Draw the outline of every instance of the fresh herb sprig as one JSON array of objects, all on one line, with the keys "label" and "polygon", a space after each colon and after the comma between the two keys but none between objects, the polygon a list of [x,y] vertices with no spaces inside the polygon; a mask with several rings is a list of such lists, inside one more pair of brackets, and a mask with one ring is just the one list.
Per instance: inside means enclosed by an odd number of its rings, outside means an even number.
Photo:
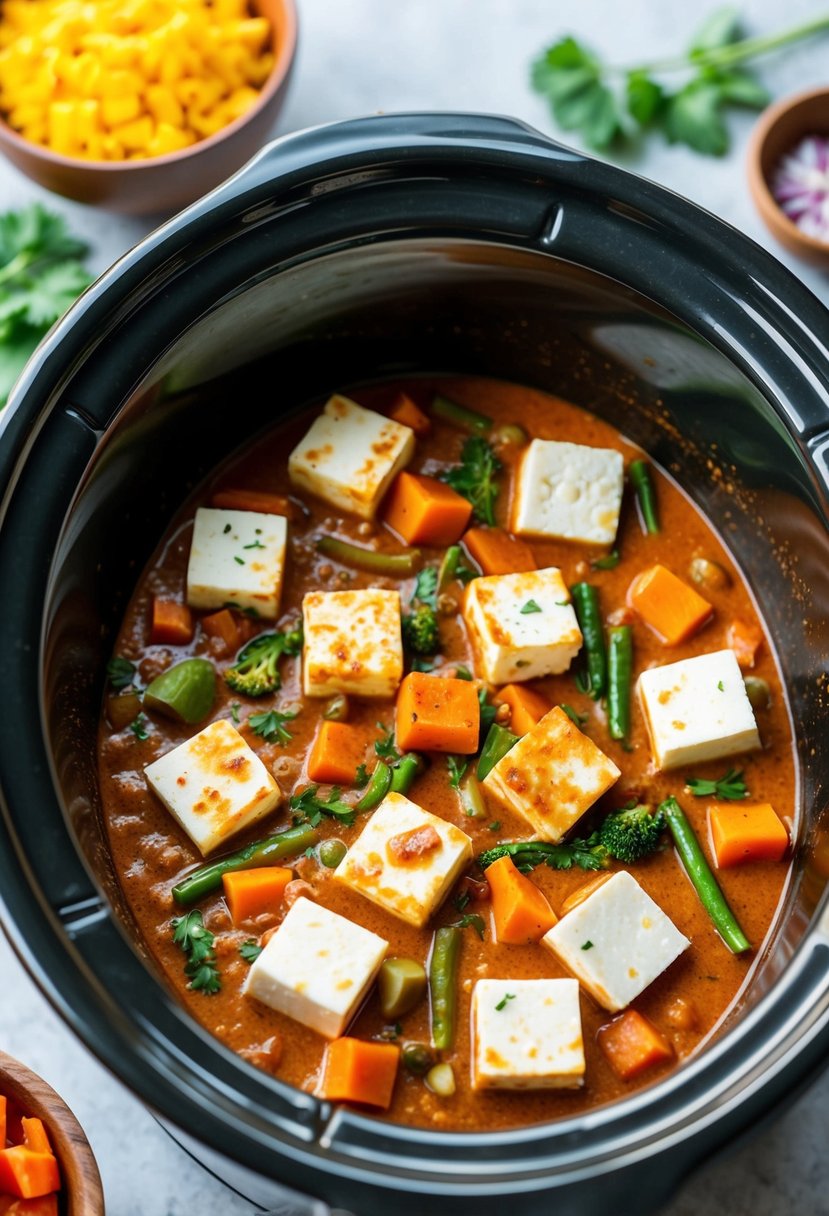
[{"label": "fresh herb sprig", "polygon": [[510,857],[519,871],[526,874],[537,866],[544,864],[555,870],[570,870],[575,866],[585,870],[595,871],[607,868],[610,854],[601,842],[598,832],[593,832],[588,838],[575,838],[570,841],[557,844],[530,841],[504,842],[482,852],[478,857],[478,864],[484,869],[500,858],[506,856]]},{"label": "fresh herb sprig", "polygon": [[262,952],[263,948],[255,939],[247,939],[239,945],[238,950],[239,954],[243,960],[251,965]]},{"label": "fresh herb sprig", "polygon": [[485,923],[482,916],[476,913],[466,913],[460,917],[458,921],[452,923],[449,927],[458,928],[465,928],[469,927],[473,929],[481,940],[484,941],[485,931]]},{"label": "fresh herb sprig", "polygon": [[608,65],[573,36],[564,37],[547,49],[532,65],[532,87],[548,99],[555,120],[562,129],[580,132],[588,145],[600,150],[658,130],[670,143],[682,143],[703,154],[722,155],[729,149],[729,136],[723,114],[730,105],[761,109],[770,100],[768,92],[745,66],[749,61],[790,44],[829,30],[829,13],[777,34],[741,39],[739,13],[734,6],[718,7],[705,20],[683,55],[661,61],[626,67]]},{"label": "fresh herb sprig", "polygon": [[295,822],[306,822],[315,827],[326,817],[335,819],[345,826],[350,826],[355,822],[356,814],[354,807],[343,801],[339,787],[333,787],[325,800],[318,797],[319,787],[313,785],[290,798],[290,808],[295,813]]},{"label": "fresh herb sprig", "polygon": [[267,743],[278,743],[285,745],[291,741],[293,737],[290,731],[286,728],[285,723],[291,721],[297,717],[298,710],[290,711],[272,710],[258,714],[248,716],[248,723],[255,734],[261,737]]},{"label": "fresh herb sprig", "polygon": [[118,691],[122,691],[135,683],[136,667],[134,663],[121,656],[115,655],[107,664],[106,670],[108,679],[112,688]]},{"label": "fresh herb sprig", "polygon": [[204,925],[201,910],[194,909],[180,917],[174,918],[171,923],[173,931],[173,940],[187,956],[188,961],[185,965],[184,970],[189,979],[188,987],[193,990],[201,991],[208,995],[213,995],[221,989],[221,981],[214,949],[215,937]]},{"label": "fresh herb sprig", "polygon": [[729,769],[724,776],[716,780],[712,780],[695,777],[687,778],[686,783],[688,790],[696,797],[712,796],[727,801],[735,801],[745,799],[749,794],[742,770]]},{"label": "fresh herb sprig", "polygon": [[468,760],[464,757],[452,754],[448,754],[446,758],[447,768],[449,776],[449,783],[452,788],[457,790],[468,768]]},{"label": "fresh herb sprig", "polygon": [[502,466],[490,444],[481,436],[473,435],[464,442],[460,464],[448,470],[442,476],[448,485],[472,504],[475,519],[492,527],[496,524],[494,508],[499,491],[497,476]]},{"label": "fresh herb sprig", "polygon": [[382,733],[381,738],[375,741],[374,748],[376,754],[380,759],[388,762],[392,762],[401,759],[400,754],[395,745],[393,729],[387,729],[382,722],[378,722],[377,727]]}]

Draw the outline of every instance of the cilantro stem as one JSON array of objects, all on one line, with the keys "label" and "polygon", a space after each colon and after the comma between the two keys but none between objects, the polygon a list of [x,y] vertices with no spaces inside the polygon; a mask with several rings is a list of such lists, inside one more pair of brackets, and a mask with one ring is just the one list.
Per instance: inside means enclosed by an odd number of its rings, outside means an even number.
[{"label": "cilantro stem", "polygon": [[605,70],[610,75],[626,76],[632,72],[669,72],[710,67],[724,67],[772,52],[794,42],[829,31],[829,14],[820,17],[779,33],[742,39],[726,46],[696,53],[691,56],[671,58],[646,64],[626,67],[608,65]]}]

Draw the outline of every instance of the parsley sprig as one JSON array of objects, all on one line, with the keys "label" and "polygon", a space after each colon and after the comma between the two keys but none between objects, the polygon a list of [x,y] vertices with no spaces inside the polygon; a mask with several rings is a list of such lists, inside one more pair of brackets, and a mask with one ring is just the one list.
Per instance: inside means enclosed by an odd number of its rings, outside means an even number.
[{"label": "parsley sprig", "polygon": [[376,755],[382,760],[389,762],[393,762],[400,759],[400,754],[395,745],[394,738],[394,730],[386,728],[382,722],[377,722],[377,727],[382,733],[381,738],[375,741],[374,748]]},{"label": "parsley sprig", "polygon": [[609,860],[608,851],[599,838],[599,834],[596,830],[588,838],[576,838],[570,841],[557,844],[530,841],[504,842],[482,852],[478,857],[478,863],[484,870],[495,861],[504,856],[511,857],[517,869],[523,873],[527,873],[537,866],[544,864],[555,870],[569,870],[575,866],[587,870],[600,870],[607,867]]},{"label": "parsley sprig", "polygon": [[580,131],[588,145],[600,150],[651,131],[658,131],[671,143],[682,143],[703,154],[723,155],[730,145],[723,112],[730,106],[761,108],[769,102],[769,94],[744,64],[788,44],[829,30],[829,16],[825,15],[778,34],[741,39],[739,13],[732,5],[715,9],[703,23],[683,55],[663,61],[626,67],[610,66],[571,35],[558,40],[532,64],[532,88],[547,97],[556,122],[562,129]]},{"label": "parsley sprig", "polygon": [[258,714],[248,716],[248,723],[255,734],[259,735],[265,742],[272,743],[278,742],[283,745],[289,743],[293,737],[290,731],[286,728],[285,723],[297,717],[298,710],[290,711],[272,710]]},{"label": "parsley sprig", "polygon": [[188,987],[193,990],[202,991],[207,995],[213,995],[221,989],[221,978],[217,967],[214,947],[215,937],[204,925],[201,910],[193,909],[184,916],[172,919],[173,940],[189,958],[183,970],[189,979]]},{"label": "parsley sprig", "polygon": [[450,786],[454,789],[458,789],[461,781],[468,767],[468,760],[463,757],[452,754],[448,754],[446,760]]},{"label": "parsley sprig", "polygon": [[479,522],[495,526],[494,506],[499,490],[496,478],[502,466],[490,444],[480,436],[471,436],[464,443],[461,453],[461,463],[445,472],[443,478],[455,491],[472,503],[474,516]]},{"label": "parsley sprig", "polygon": [[246,940],[239,945],[238,950],[239,954],[243,960],[251,965],[262,952],[263,948],[256,940],[251,938]]},{"label": "parsley sprig", "polygon": [[750,795],[745,782],[742,770],[729,769],[723,777],[713,780],[694,777],[686,779],[686,785],[689,791],[696,797],[712,796],[722,800],[733,801],[741,800]]},{"label": "parsley sprig", "polygon": [[121,656],[116,655],[107,663],[106,672],[111,687],[117,691],[121,691],[132,685],[135,681],[136,667],[134,663]]},{"label": "parsley sprig", "polygon": [[340,787],[333,787],[325,800],[318,797],[319,786],[312,785],[290,798],[290,809],[295,812],[295,822],[307,822],[315,828],[324,817],[335,819],[345,826],[350,826],[354,823],[356,816],[355,808],[340,798],[341,792]]}]

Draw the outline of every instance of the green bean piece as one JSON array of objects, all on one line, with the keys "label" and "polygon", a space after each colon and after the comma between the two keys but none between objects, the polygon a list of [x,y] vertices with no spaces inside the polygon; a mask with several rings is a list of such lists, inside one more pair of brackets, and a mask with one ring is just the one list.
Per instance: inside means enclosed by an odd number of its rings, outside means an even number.
[{"label": "green bean piece", "polygon": [[378,993],[380,1008],[383,1015],[388,1021],[396,1021],[414,1008],[423,998],[426,992],[427,984],[426,971],[422,964],[411,958],[391,958],[384,961],[378,974]]},{"label": "green bean piece", "polygon": [[457,403],[445,397],[438,395],[433,400],[431,409],[433,414],[439,418],[463,429],[482,434],[488,432],[494,423],[491,418]]},{"label": "green bean piece", "polygon": [[634,489],[647,533],[656,534],[660,531],[656,494],[651,474],[650,466],[644,460],[635,460],[629,467],[629,477]]},{"label": "green bean piece", "polygon": [[212,663],[202,658],[191,658],[172,666],[155,678],[145,690],[143,704],[145,709],[157,712],[168,718],[192,725],[201,721],[210,713],[215,695],[216,674]]},{"label": "green bean piece", "polygon": [[348,698],[345,694],[339,694],[330,700],[327,704],[323,712],[323,718],[327,720],[341,722],[347,721],[349,715],[350,709]]},{"label": "green bean piece", "polygon": [[351,543],[337,537],[321,536],[316,543],[317,551],[334,560],[375,574],[401,578],[415,574],[420,565],[421,557],[420,550],[410,549],[403,553],[388,553],[365,548]]},{"label": "green bean piece", "polygon": [[457,971],[463,934],[462,930],[455,926],[441,927],[435,932],[429,968],[429,984],[431,1007],[431,1029],[433,1046],[438,1050],[448,1050],[452,1046],[455,1034],[457,1006]]},{"label": "green bean piece", "polygon": [[686,872],[715,928],[727,947],[735,954],[740,954],[750,949],[750,944],[728,904],[722,891],[706,859],[699,841],[685,814],[675,797],[671,796],[658,807],[664,814],[676,848]]},{"label": "green bean piece", "polygon": [[321,864],[330,869],[335,869],[342,861],[345,857],[348,851],[347,847],[343,841],[337,838],[332,837],[321,842],[318,848],[318,856]]},{"label": "green bean piece", "polygon": [[571,594],[577,618],[584,642],[584,659],[585,691],[589,693],[593,699],[597,700],[605,694],[607,687],[607,654],[605,642],[603,622],[600,610],[598,589],[589,583],[581,582],[571,587]]},{"label": "green bean piece", "polygon": [[448,547],[440,564],[437,583],[437,593],[443,592],[450,583],[454,580],[462,555],[461,547],[456,544]]},{"label": "green bean piece", "polygon": [[390,788],[391,792],[397,793],[407,795],[415,779],[425,770],[426,764],[422,756],[417,753],[413,752],[405,755],[392,766]]},{"label": "green bean piece", "polygon": [[631,717],[631,687],[633,656],[632,630],[629,625],[611,627],[608,632],[608,672],[607,705],[608,728],[611,738],[627,742],[630,733]]},{"label": "green bean piece", "polygon": [[177,903],[184,905],[195,903],[222,887],[223,874],[264,866],[274,865],[283,859],[298,855],[315,846],[319,837],[317,830],[306,823],[285,830],[251,843],[236,852],[191,872],[172,889],[172,894]]},{"label": "green bean piece", "polygon": [[415,1075],[423,1076],[436,1064],[435,1054],[431,1047],[424,1043],[416,1041],[408,1041],[402,1046],[402,1060],[405,1067]]},{"label": "green bean piece", "polygon": [[390,790],[392,781],[392,769],[383,761],[379,761],[372,773],[369,783],[355,809],[360,812],[374,809],[383,799]]},{"label": "green bean piece", "polygon": [[483,781],[490,771],[517,742],[519,737],[497,723],[493,723],[490,727],[483,744],[476,771],[477,780]]},{"label": "green bean piece", "polygon": [[470,818],[482,820],[488,817],[488,813],[478,779],[474,773],[468,773],[460,784],[459,792],[464,814]]}]

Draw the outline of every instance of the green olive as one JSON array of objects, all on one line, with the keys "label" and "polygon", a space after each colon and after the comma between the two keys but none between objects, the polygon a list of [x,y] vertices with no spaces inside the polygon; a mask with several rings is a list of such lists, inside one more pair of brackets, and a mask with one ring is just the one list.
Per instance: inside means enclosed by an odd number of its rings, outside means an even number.
[{"label": "green olive", "polygon": [[492,433],[491,437],[493,442],[499,446],[507,445],[524,446],[529,443],[529,437],[525,429],[521,426],[517,424],[505,424],[496,428]]},{"label": "green olive", "polygon": [[411,1041],[404,1044],[402,1050],[402,1060],[405,1067],[414,1074],[421,1076],[426,1074],[436,1063],[435,1052],[424,1042]]},{"label": "green olive", "polygon": [[450,1097],[455,1093],[456,1087],[454,1072],[451,1065],[447,1063],[439,1063],[430,1069],[425,1078],[425,1083],[431,1091],[442,1097]]},{"label": "green olive", "polygon": [[107,698],[106,710],[108,719],[115,730],[119,731],[124,729],[135,720],[141,710],[141,698],[135,691],[116,694]]},{"label": "green olive", "polygon": [[384,961],[378,975],[378,992],[381,1011],[384,1017],[389,1020],[397,1020],[416,1006],[425,995],[427,984],[425,968],[416,960],[408,958],[392,958]]},{"label": "green olive", "polygon": [[716,591],[723,590],[731,584],[731,578],[728,572],[717,562],[701,557],[694,557],[689,565],[688,572],[692,581],[705,591]]},{"label": "green olive", "polygon": [[349,702],[347,696],[343,695],[338,695],[328,702],[323,712],[323,718],[330,721],[344,722],[348,719],[349,713]]},{"label": "green olive", "polygon": [[768,682],[761,678],[749,676],[744,678],[744,683],[748,697],[753,709],[758,710],[763,710],[769,708],[771,701],[771,692]]},{"label": "green olive", "polygon": [[347,854],[347,847],[344,842],[337,838],[329,838],[320,843],[318,850],[319,861],[326,867],[333,869],[337,867]]},{"label": "green olive", "polygon": [[174,665],[155,678],[145,691],[143,701],[144,708],[181,722],[192,724],[198,723],[208,715],[213,705],[216,679],[214,666],[204,658],[191,658]]}]

